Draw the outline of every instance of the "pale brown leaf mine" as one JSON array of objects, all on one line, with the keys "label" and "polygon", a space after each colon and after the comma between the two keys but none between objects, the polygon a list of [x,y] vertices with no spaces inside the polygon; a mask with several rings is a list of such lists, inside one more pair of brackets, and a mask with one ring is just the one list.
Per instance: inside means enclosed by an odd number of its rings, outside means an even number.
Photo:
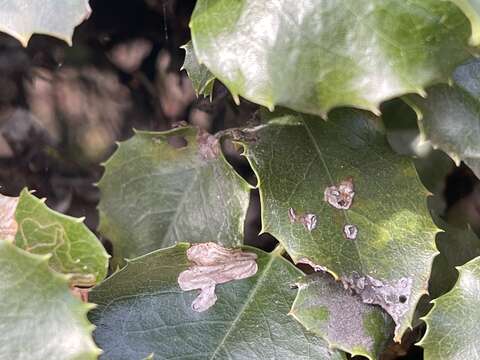
[{"label": "pale brown leaf mine", "polygon": [[203,129],[199,129],[196,138],[198,146],[198,152],[204,160],[213,160],[219,157],[220,151],[220,142],[215,136],[210,134]]},{"label": "pale brown leaf mine", "polygon": [[299,214],[297,215],[294,209],[290,208],[288,211],[288,215],[291,223],[298,223],[303,224],[306,230],[310,231],[310,232],[316,228],[317,222],[317,218],[315,214]]},{"label": "pale brown leaf mine", "polygon": [[343,284],[346,289],[350,289],[361,297],[364,303],[380,305],[394,320],[398,328],[400,318],[409,310],[409,302],[412,289],[412,278],[402,278],[396,281],[387,282],[376,279],[370,276],[362,276],[354,272],[351,277],[344,277],[341,279]]},{"label": "pale brown leaf mine", "polygon": [[324,200],[332,206],[338,209],[343,209],[347,210],[351,207],[355,193],[354,190],[353,180],[351,177],[339,183],[338,187],[334,185],[326,188],[324,192]]},{"label": "pale brown leaf mine", "polygon": [[187,250],[186,254],[188,259],[192,264],[188,269],[180,273],[178,277],[178,283],[181,289],[185,291],[200,289],[201,291],[197,298],[192,303],[192,310],[199,312],[203,312],[215,304],[217,297],[215,294],[215,285],[225,283],[234,280],[244,279],[255,275],[258,269],[256,261],[257,255],[253,253],[245,252],[239,249],[228,249],[212,242],[207,243],[194,244]]},{"label": "pale brown leaf mine", "polygon": [[19,199],[18,197],[11,197],[5,196],[0,194],[0,240],[14,241],[18,229],[18,225],[15,219],[15,214]]}]

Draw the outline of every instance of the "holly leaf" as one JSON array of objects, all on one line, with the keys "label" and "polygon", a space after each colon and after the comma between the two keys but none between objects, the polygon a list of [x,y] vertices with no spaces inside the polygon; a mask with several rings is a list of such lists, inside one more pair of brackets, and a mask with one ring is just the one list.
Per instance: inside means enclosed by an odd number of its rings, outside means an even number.
[{"label": "holly leaf", "polygon": [[258,272],[252,277],[218,285],[215,291],[218,299],[214,305],[204,312],[195,312],[191,306],[199,291],[182,291],[178,284],[179,275],[189,267],[186,252],[190,245],[182,243],[173,247],[157,251],[128,262],[127,266],[98,286],[91,293],[90,299],[99,305],[89,315],[96,328],[94,335],[95,341],[104,350],[105,358],[126,359],[144,358],[152,354],[163,358],[222,359],[228,358],[271,359],[346,359],[343,353],[330,350],[323,340],[303,330],[302,326],[287,314],[295,296],[295,290],[288,286],[303,274],[276,252],[269,254],[255,248],[245,248],[257,255]]},{"label": "holly leaf", "polygon": [[215,78],[211,72],[204,65],[199,63],[194,51],[191,41],[182,47],[185,51],[185,59],[181,70],[186,70],[189,77],[192,82],[193,87],[197,95],[202,95],[206,97],[211,97],[213,92],[213,87]]},{"label": "holly leaf", "polygon": [[18,228],[15,237],[15,245],[31,253],[44,255],[51,254],[49,264],[52,269],[65,274],[69,274],[72,285],[91,286],[103,280],[107,273],[109,256],[100,242],[92,232],[83,224],[83,220],[64,215],[48,208],[44,203],[45,199],[38,199],[25,188],[20,195],[15,212],[15,218]]},{"label": "holly leaf", "polygon": [[193,243],[214,241],[227,246],[236,246],[243,243],[243,226],[249,200],[250,186],[236,173],[223,156],[218,139],[213,136],[189,127],[163,132],[153,132],[137,131],[134,137],[120,145],[118,149],[105,165],[105,172],[100,182],[101,198],[99,206],[100,216],[100,232],[114,243],[114,263],[121,263],[125,257],[132,258],[186,240]]},{"label": "holly leaf", "polygon": [[453,289],[446,294],[433,301],[434,306],[427,316],[423,318],[427,325],[427,330],[425,335],[418,345],[424,347],[424,358],[428,360],[431,359],[473,359],[477,358],[480,351],[480,344],[478,341],[478,334],[480,330],[480,325],[477,312],[480,307],[479,291],[480,285],[480,257],[477,258],[458,268],[459,273],[459,277]]},{"label": "holly leaf", "polygon": [[91,12],[88,0],[71,0],[67,1],[57,0],[36,1],[24,0],[2,0],[0,3],[0,30],[14,37],[20,41],[26,47],[30,39],[33,34],[42,34],[54,36],[65,41],[72,46],[72,39],[74,28],[88,18]]},{"label": "holly leaf", "polygon": [[388,145],[380,119],[363,111],[343,109],[331,112],[330,121],[325,122],[313,116],[279,112],[265,116],[269,122],[249,131],[249,140],[241,140],[245,148],[245,154],[257,176],[262,208],[262,231],[274,235],[285,248],[295,263],[307,263],[318,269],[326,270],[361,295],[365,302],[381,305],[393,318],[397,324],[395,337],[398,341],[411,322],[416,303],[426,291],[432,260],[437,252],[434,245],[436,228],[429,214],[426,202],[427,192],[419,180],[412,162],[409,158],[395,154]]},{"label": "holly leaf", "polygon": [[444,151],[459,165],[460,161],[464,161],[474,172],[480,178],[480,144],[478,140],[480,136],[480,61],[473,60],[455,69],[453,77],[453,86],[443,84],[434,86],[428,89],[428,97],[409,96],[404,98],[417,112],[419,127],[423,137],[431,142],[433,146]]},{"label": "holly leaf", "polygon": [[330,347],[341,349],[352,354],[364,356],[372,360],[380,358],[380,354],[384,351],[394,331],[394,324],[391,318],[378,307],[363,303],[360,297],[350,294],[339,284],[334,281],[328,274],[318,273],[302,278],[297,284],[299,290],[291,311],[292,315],[309,330],[322,337],[329,343]]},{"label": "holly leaf", "polygon": [[434,259],[429,287],[429,294],[431,298],[436,298],[448,292],[454,285],[458,276],[455,267],[460,266],[473,259],[480,256],[480,240],[469,225],[461,226],[455,226],[446,223],[437,218],[437,222],[445,232],[438,233],[436,243],[440,254]]},{"label": "holly leaf", "polygon": [[67,276],[51,271],[48,266],[49,256],[36,255],[23,251],[7,241],[0,241],[0,309],[0,330],[2,334],[0,338],[0,359],[30,359],[34,360],[55,359],[97,359],[100,351],[95,345],[91,337],[93,326],[88,322],[86,314],[94,305],[83,303],[72,295],[68,286],[69,280]]},{"label": "holly leaf", "polygon": [[266,2],[257,0],[236,1],[232,0],[199,0],[196,4],[190,23],[193,46],[199,62],[207,67],[215,77],[225,84],[238,101],[238,95],[271,109],[278,104],[295,110],[324,116],[331,108],[348,105],[377,112],[382,101],[407,93],[424,93],[423,87],[449,79],[454,67],[472,55],[468,45],[471,29],[467,18],[458,7],[449,1],[427,0],[389,0],[341,0],[309,3],[287,0]]}]

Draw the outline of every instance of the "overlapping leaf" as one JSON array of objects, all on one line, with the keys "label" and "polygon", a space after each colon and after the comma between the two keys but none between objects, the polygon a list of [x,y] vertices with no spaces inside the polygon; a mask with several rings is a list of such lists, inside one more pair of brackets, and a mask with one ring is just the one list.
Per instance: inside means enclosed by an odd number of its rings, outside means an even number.
[{"label": "overlapping leaf", "polygon": [[114,259],[116,263],[122,262],[124,258],[132,258],[163,247],[167,247],[180,241],[199,242],[213,241],[229,246],[241,245],[243,237],[243,225],[249,199],[249,185],[231,168],[221,152],[218,140],[212,136],[192,128],[181,128],[165,132],[137,132],[133,138],[121,144],[116,152],[105,166],[105,173],[99,184],[101,192],[100,211],[100,231],[114,243]]},{"label": "overlapping leaf", "polygon": [[461,8],[470,21],[472,29],[471,41],[472,45],[478,46],[480,43],[480,0],[449,0],[454,3],[460,8]]},{"label": "overlapping leaf", "polygon": [[153,353],[155,358],[223,359],[228,358],[273,359],[346,359],[342,353],[330,351],[324,341],[304,331],[301,325],[287,315],[295,296],[295,290],[289,287],[302,273],[276,253],[268,254],[252,248],[247,251],[257,253],[258,272],[255,276],[218,285],[216,291],[218,301],[206,311],[198,313],[191,309],[192,300],[198,295],[197,291],[184,292],[178,287],[177,279],[181,271],[185,270],[189,264],[185,253],[189,244],[180,244],[174,247],[157,251],[131,261],[121,270],[92,291],[91,300],[99,305],[91,313],[90,318],[97,327],[94,334],[96,342],[104,351],[105,358],[126,359],[144,358]]},{"label": "overlapping leaf", "polygon": [[108,255],[103,246],[92,232],[83,224],[83,220],[64,215],[50,209],[45,205],[44,201],[37,198],[24,188],[20,195],[15,212],[15,218],[18,228],[15,237],[15,243],[18,247],[35,254],[52,255],[49,261],[51,268],[62,273],[71,275],[71,282],[76,285],[91,286],[105,278],[108,266]]},{"label": "overlapping leaf", "polygon": [[74,28],[87,18],[91,11],[88,0],[47,0],[41,1],[19,0],[0,0],[0,30],[16,38],[26,47],[30,38],[34,33],[50,35],[57,37],[71,44]]},{"label": "overlapping leaf", "polygon": [[202,95],[206,97],[212,96],[214,82],[215,78],[211,72],[203,65],[199,63],[194,51],[192,43],[188,41],[188,43],[182,47],[185,51],[185,58],[184,63],[182,67],[187,73],[191,81],[195,91],[197,95]]},{"label": "overlapping leaf", "polygon": [[435,259],[433,263],[432,272],[429,287],[429,294],[431,298],[435,298],[449,291],[453,286],[457,278],[457,273],[454,267],[462,265],[480,255],[480,240],[468,225],[462,227],[458,227],[441,222],[440,224],[444,232],[438,234],[436,242],[440,254]]},{"label": "overlapping leaf", "polygon": [[93,305],[83,303],[70,293],[67,276],[52,272],[48,267],[48,256],[42,256],[31,254],[20,249],[6,241],[0,241],[0,333],[0,359],[29,359],[33,360],[58,359],[72,360],[81,359],[96,359],[100,351],[92,341],[91,334],[93,327],[87,320],[86,313]]},{"label": "overlapping leaf", "polygon": [[434,146],[440,148],[453,158],[458,163],[462,160],[480,177],[480,132],[480,61],[472,60],[456,69],[453,78],[454,82],[452,86],[444,84],[434,86],[428,89],[428,98],[423,98],[416,96],[409,96],[405,98],[417,111],[420,129],[426,139],[432,142]]},{"label": "overlapping leaf", "polygon": [[[262,205],[262,215],[263,231],[273,234],[282,244],[295,262],[305,262],[317,267],[326,269],[337,276],[346,284],[361,293],[364,300],[382,305],[397,321],[396,336],[397,341],[410,324],[416,303],[426,291],[432,261],[435,254],[434,238],[437,230],[430,217],[426,203],[427,192],[420,182],[410,159],[396,154],[388,146],[379,119],[362,111],[350,110],[336,110],[331,113],[331,118],[327,123],[312,116],[287,113],[276,113],[269,115],[270,122],[249,133],[249,140],[244,140],[246,155],[257,175]],[[329,187],[351,178],[355,194],[350,209],[337,209],[325,201],[324,192]],[[346,237],[344,230],[346,225],[354,225],[359,232],[351,239]],[[309,230],[304,221],[306,214],[314,215],[317,223]],[[292,219],[292,211],[297,214],[297,219]],[[367,296],[367,289],[374,292]]]},{"label": "overlapping leaf", "polygon": [[458,7],[449,1],[427,0],[355,0],[328,0],[303,2],[295,0],[268,1],[258,0],[199,0],[196,5],[190,24],[194,48],[199,61],[230,89],[234,97],[242,96],[247,99],[270,108],[276,105],[283,105],[298,111],[324,115],[333,107],[348,105],[376,111],[382,101],[406,93],[422,93],[425,86],[448,79],[455,66],[470,56],[468,45],[471,28],[467,18]]},{"label": "overlapping leaf", "polygon": [[360,298],[349,293],[339,284],[334,281],[328,274],[315,274],[306,277],[297,282],[299,290],[291,311],[292,315],[309,330],[326,339],[331,347],[338,348],[355,355],[361,355],[373,360],[379,358],[393,334],[394,324],[390,317],[382,311],[380,307],[364,304]]},{"label": "overlapping leaf", "polygon": [[480,305],[480,258],[477,258],[458,268],[459,276],[457,283],[450,292],[433,301],[434,307],[424,319],[427,324],[427,331],[420,344],[424,349],[424,358],[428,360],[441,359],[450,360],[477,359],[480,352],[480,343],[477,336],[480,331],[479,313]]}]

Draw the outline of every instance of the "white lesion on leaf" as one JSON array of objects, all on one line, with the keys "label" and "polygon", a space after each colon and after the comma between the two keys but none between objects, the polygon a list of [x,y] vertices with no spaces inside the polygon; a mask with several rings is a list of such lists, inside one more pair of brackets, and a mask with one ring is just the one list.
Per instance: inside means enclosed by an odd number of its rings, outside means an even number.
[{"label": "white lesion on leaf", "polygon": [[357,237],[358,233],[358,229],[356,225],[351,224],[347,224],[345,225],[344,226],[343,231],[345,238],[351,240],[355,240]]},{"label": "white lesion on leaf", "polygon": [[18,225],[15,219],[15,214],[19,200],[19,197],[10,197],[0,194],[0,236],[2,240],[14,241],[16,234],[18,230]]},{"label": "white lesion on leaf", "polygon": [[192,302],[192,309],[198,312],[202,312],[214,305],[217,299],[215,292],[215,286],[230,281],[244,279],[255,275],[258,269],[256,261],[257,255],[253,253],[245,252],[240,249],[229,249],[212,242],[207,243],[194,244],[186,252],[187,258],[191,262],[191,266],[186,270],[180,273],[177,280],[181,289],[185,291],[200,289],[200,293],[196,299]]},{"label": "white lesion on leaf", "polygon": [[350,208],[352,204],[355,194],[354,189],[353,178],[350,177],[340,182],[338,186],[334,185],[327,187],[324,192],[324,200],[333,207],[337,209],[342,209],[346,210]]},{"label": "white lesion on leaf", "polygon": [[363,276],[355,272],[349,277],[344,277],[341,279],[345,288],[350,290],[359,295],[364,303],[379,305],[390,315],[396,324],[397,330],[399,328],[401,318],[408,312],[410,305],[409,306],[412,290],[412,278],[403,277],[398,280],[390,281],[383,281],[368,275]]},{"label": "white lesion on leaf", "polygon": [[215,136],[210,134],[206,131],[202,129],[199,129],[196,138],[198,146],[198,152],[201,157],[206,160],[213,160],[217,158],[220,154],[221,149],[220,148],[220,144],[219,139]]},{"label": "white lesion on leaf", "polygon": [[298,223],[303,224],[306,230],[310,231],[310,232],[316,228],[317,223],[317,219],[316,215],[311,213],[303,214],[297,214],[293,208],[289,208],[288,212],[288,216],[291,223]]}]

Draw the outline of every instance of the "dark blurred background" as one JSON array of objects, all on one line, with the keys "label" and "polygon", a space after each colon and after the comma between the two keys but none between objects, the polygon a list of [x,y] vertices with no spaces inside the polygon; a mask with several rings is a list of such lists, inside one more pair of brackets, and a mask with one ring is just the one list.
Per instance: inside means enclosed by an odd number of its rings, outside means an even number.
[{"label": "dark blurred background", "polygon": [[[35,191],[37,196],[46,198],[50,207],[67,214],[86,218],[86,223],[95,233],[99,217],[96,210],[100,193],[94,185],[102,175],[102,164],[115,149],[115,142],[125,140],[133,134],[132,129],[166,130],[181,122],[187,122],[213,132],[226,128],[246,125],[258,108],[245,100],[237,107],[226,89],[216,80],[213,99],[197,98],[186,73],[180,70],[185,54],[180,47],[190,40],[188,23],[195,4],[195,0],[90,0],[93,15],[76,29],[72,48],[52,37],[35,35],[25,49],[9,35],[0,34],[0,193],[16,197],[24,186]],[[416,167],[423,182],[432,193],[429,203],[433,214],[455,224],[470,223],[477,234],[480,229],[480,182],[465,165],[458,167],[445,155],[420,142],[414,113],[399,100],[385,103],[382,109],[390,142],[395,151],[415,157]],[[273,248],[275,240],[267,235],[258,236],[260,221],[258,193],[254,190],[245,228],[246,243],[268,250]],[[384,359],[408,358],[417,359],[422,357],[421,349],[411,345],[421,336],[422,326],[400,345],[391,346]],[[230,146],[225,145],[228,158],[241,174],[254,184],[255,179],[244,159]],[[108,249],[109,239],[101,239]]]}]

